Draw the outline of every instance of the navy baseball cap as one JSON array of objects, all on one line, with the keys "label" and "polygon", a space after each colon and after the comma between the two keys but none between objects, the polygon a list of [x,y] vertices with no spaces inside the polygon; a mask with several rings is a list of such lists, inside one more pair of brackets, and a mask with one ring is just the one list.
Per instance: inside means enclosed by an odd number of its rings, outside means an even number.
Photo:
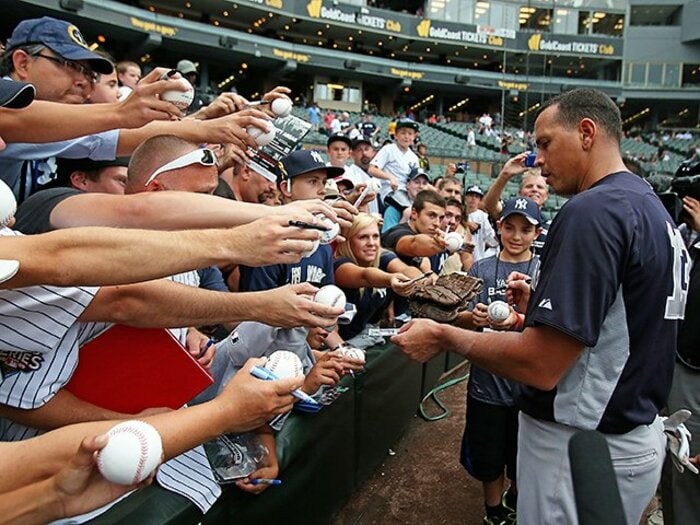
[{"label": "navy baseball cap", "polygon": [[482,197],[484,196],[484,193],[482,189],[477,185],[471,185],[466,188],[464,192],[466,194],[476,194]]},{"label": "navy baseball cap", "polygon": [[413,167],[409,173],[407,177],[408,181],[412,181],[421,176],[425,177],[429,183],[432,180],[430,174],[425,170],[419,167]]},{"label": "navy baseball cap", "polygon": [[317,151],[311,150],[298,150],[284,157],[278,164],[278,183],[318,170],[322,170],[326,172],[328,178],[335,178],[344,174],[344,168],[339,167],[327,166],[324,161],[323,157]]},{"label": "navy baseball cap", "polygon": [[109,60],[91,51],[79,29],[74,25],[68,22],[50,17],[24,20],[17,25],[7,43],[7,53],[17,47],[32,44],[42,44],[65,59],[73,61],[87,61],[94,72],[108,74],[113,71],[113,65]]},{"label": "navy baseball cap", "polygon": [[359,146],[361,144],[366,144],[374,148],[374,144],[368,139],[364,138],[357,138],[352,140],[351,145],[351,149],[353,150]]},{"label": "navy baseball cap", "polygon": [[12,109],[19,109],[28,106],[34,99],[35,93],[35,89],[33,85],[19,82],[7,79],[0,79],[0,106]]},{"label": "navy baseball cap", "polygon": [[349,148],[353,147],[352,146],[352,142],[348,135],[344,133],[340,132],[330,136],[327,141],[327,146],[334,142],[339,141],[346,143]]},{"label": "navy baseball cap", "polygon": [[526,197],[517,197],[507,201],[503,206],[502,212],[500,218],[502,220],[514,214],[518,214],[523,216],[532,224],[537,226],[542,223],[541,213],[539,207],[535,201]]},{"label": "navy baseball cap", "polygon": [[402,118],[397,120],[395,130],[397,131],[402,128],[408,128],[412,129],[417,132],[419,131],[419,125],[414,121],[410,119],[406,118]]}]

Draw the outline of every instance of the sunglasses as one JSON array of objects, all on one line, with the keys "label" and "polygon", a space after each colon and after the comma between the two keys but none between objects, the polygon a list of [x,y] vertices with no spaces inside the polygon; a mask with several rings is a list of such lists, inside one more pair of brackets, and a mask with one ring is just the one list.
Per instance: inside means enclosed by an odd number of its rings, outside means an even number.
[{"label": "sunglasses", "polygon": [[216,156],[213,151],[207,148],[204,148],[195,150],[173,160],[162,166],[154,171],[144,184],[147,186],[157,177],[162,173],[182,168],[194,164],[200,164],[204,166],[215,166],[217,162]]},{"label": "sunglasses", "polygon": [[81,75],[91,82],[96,82],[97,78],[97,74],[89,68],[82,65],[76,62],[57,57],[45,55],[39,52],[31,56],[45,59],[55,63],[63,67],[71,70]]}]

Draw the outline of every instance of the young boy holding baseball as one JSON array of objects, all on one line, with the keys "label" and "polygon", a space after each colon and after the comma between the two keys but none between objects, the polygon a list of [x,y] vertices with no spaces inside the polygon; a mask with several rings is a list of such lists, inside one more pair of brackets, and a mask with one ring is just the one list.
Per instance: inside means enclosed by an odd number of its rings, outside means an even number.
[{"label": "young boy holding baseball", "polygon": [[[462,443],[461,462],[471,476],[481,481],[483,485],[486,513],[483,521],[484,525],[498,525],[516,523],[516,510],[517,489],[515,485],[518,423],[518,412],[512,397],[514,383],[472,365],[468,384],[466,425]],[[461,315],[456,324],[463,327],[481,330],[522,330],[524,316],[506,304],[506,280],[509,274],[515,271],[534,276],[538,268],[539,260],[531,251],[532,244],[540,233],[542,221],[537,203],[525,197],[517,197],[505,203],[498,225],[501,238],[501,250],[499,254],[476,261],[468,273],[482,279],[484,283],[482,291],[472,302],[472,310]],[[510,480],[510,486],[505,493],[506,477]]]}]

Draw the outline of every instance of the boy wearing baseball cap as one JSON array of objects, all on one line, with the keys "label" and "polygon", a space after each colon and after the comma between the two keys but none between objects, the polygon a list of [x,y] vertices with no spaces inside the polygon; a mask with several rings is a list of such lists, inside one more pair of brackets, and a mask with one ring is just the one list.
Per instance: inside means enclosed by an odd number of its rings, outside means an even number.
[{"label": "boy wearing baseball cap", "polygon": [[[482,482],[484,495],[486,514],[483,521],[484,525],[495,525],[516,523],[516,508],[517,490],[515,485],[518,423],[518,410],[515,406],[512,395],[515,383],[472,365],[467,394],[467,414],[460,461],[470,475]],[[522,330],[524,316],[509,307],[499,321],[494,310],[489,317],[489,305],[496,301],[506,301],[506,279],[511,272],[516,271],[532,276],[536,273],[540,261],[531,251],[532,244],[540,233],[542,221],[537,203],[525,197],[517,197],[506,202],[498,223],[501,239],[501,250],[499,254],[476,261],[470,269],[469,274],[482,279],[484,283],[483,289],[473,301],[471,311],[463,313],[455,323],[460,326],[477,330]],[[510,487],[504,492],[507,477],[510,481]]]},{"label": "boy wearing baseball cap", "polygon": [[408,176],[412,168],[420,166],[419,159],[412,149],[420,126],[411,119],[399,119],[396,123],[395,142],[382,147],[370,164],[369,174],[382,180],[382,188],[380,192],[381,197],[384,198],[393,190],[401,189],[405,190]]}]

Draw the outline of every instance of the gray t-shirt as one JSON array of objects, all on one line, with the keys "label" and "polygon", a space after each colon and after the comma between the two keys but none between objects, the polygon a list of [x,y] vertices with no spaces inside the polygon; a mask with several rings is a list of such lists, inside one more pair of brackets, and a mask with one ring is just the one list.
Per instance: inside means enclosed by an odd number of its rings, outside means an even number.
[{"label": "gray t-shirt", "polygon": [[[476,261],[469,271],[469,274],[483,279],[484,285],[481,292],[475,298],[470,305],[470,310],[478,303],[488,304],[498,300],[505,301],[506,279],[511,272],[516,271],[532,276],[538,268],[539,260],[537,256],[533,256],[530,260],[516,263],[499,260],[496,255]],[[469,395],[482,402],[502,406],[514,406],[513,395],[513,389],[516,383],[488,372],[472,364],[468,389]]]}]

